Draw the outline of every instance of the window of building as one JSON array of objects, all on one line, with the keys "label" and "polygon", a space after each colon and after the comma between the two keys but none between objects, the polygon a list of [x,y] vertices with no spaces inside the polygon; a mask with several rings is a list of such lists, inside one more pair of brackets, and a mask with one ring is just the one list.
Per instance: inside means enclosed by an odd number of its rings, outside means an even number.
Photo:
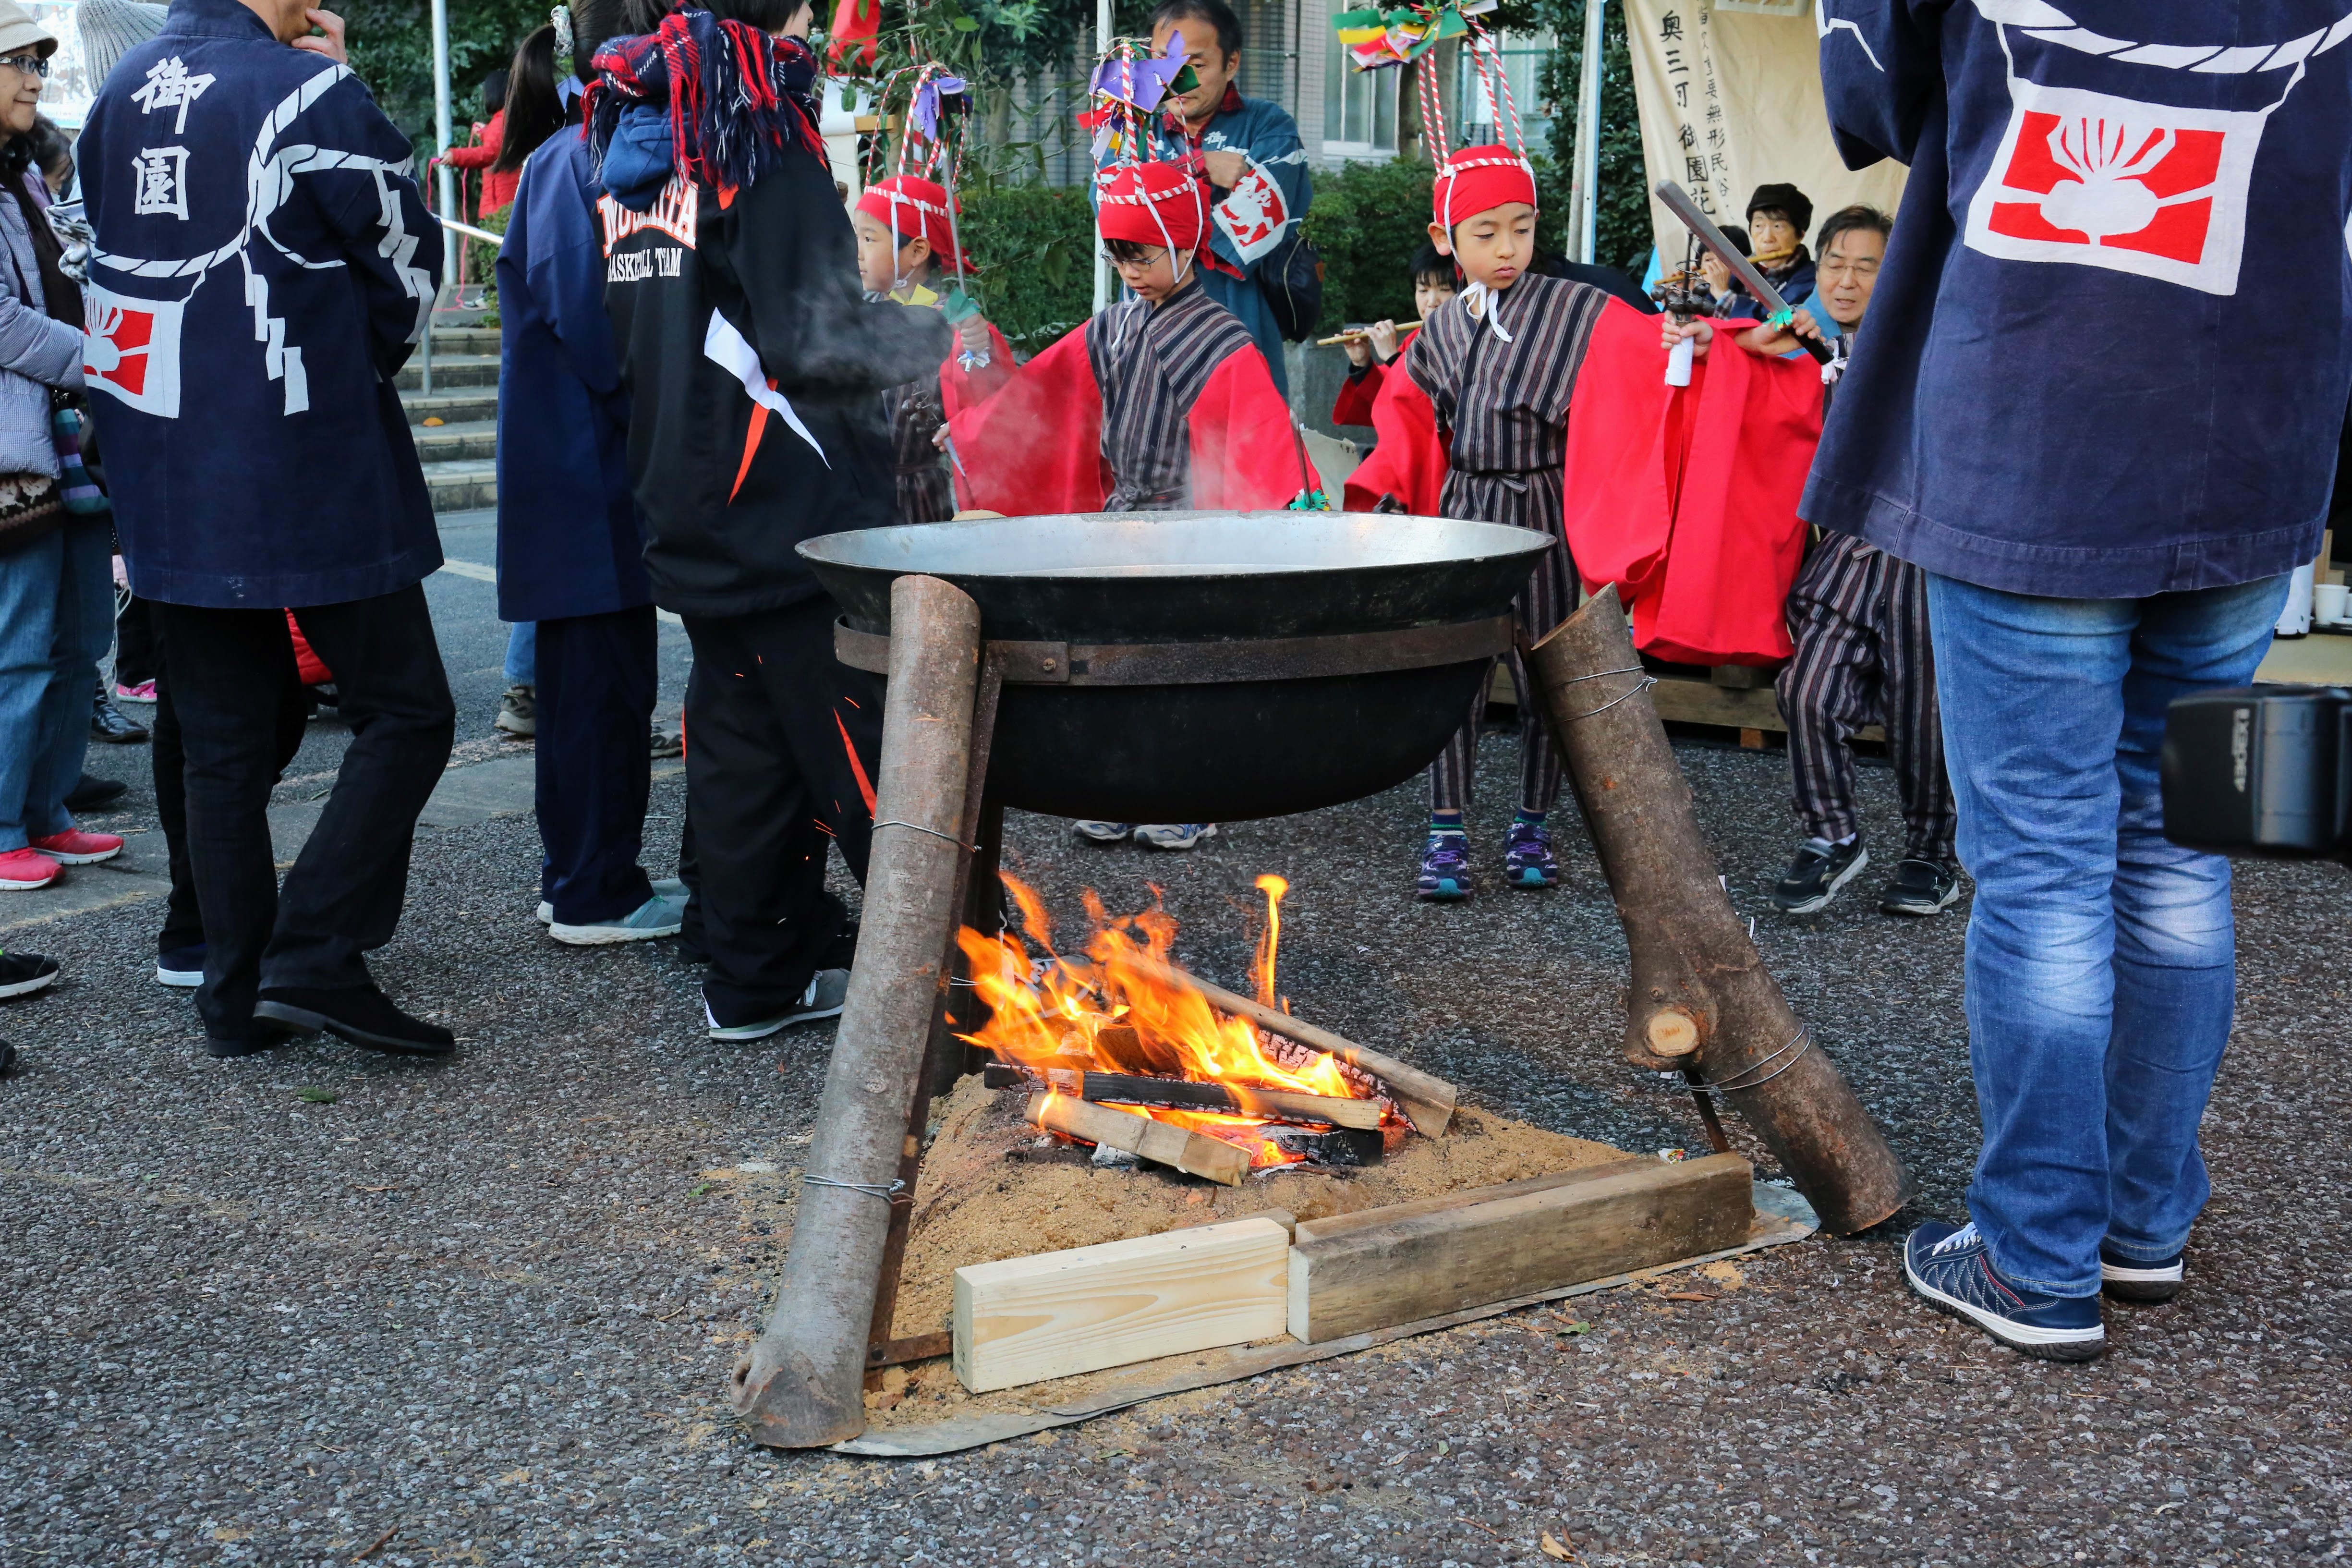
[{"label": "window of building", "polygon": [[1335,33],[1327,32],[1324,148],[1327,157],[1337,159],[1390,157],[1397,151],[1398,90],[1404,72],[1398,67],[1366,72],[1355,71],[1345,60]]},{"label": "window of building", "polygon": [[[1548,150],[1551,121],[1541,112],[1543,65],[1556,47],[1552,33],[1500,33],[1495,35],[1510,98],[1515,104],[1528,148],[1533,153]],[[1454,132],[1457,144],[1490,143],[1502,139],[1497,128],[1508,115],[1487,89],[1467,49],[1458,52],[1454,99],[1463,125]]]}]

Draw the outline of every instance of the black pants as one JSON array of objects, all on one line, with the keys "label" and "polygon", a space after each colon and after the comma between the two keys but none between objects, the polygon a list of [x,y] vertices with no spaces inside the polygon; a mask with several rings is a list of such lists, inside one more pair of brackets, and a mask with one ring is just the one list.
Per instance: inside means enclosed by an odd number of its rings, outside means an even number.
[{"label": "black pants", "polygon": [[131,596],[117,615],[116,683],[132,689],[160,675],[160,652],[152,603]]},{"label": "black pants", "polygon": [[841,666],[833,654],[834,601],[822,596],[789,607],[735,617],[685,617],[696,658],[686,705],[686,755],[699,943],[709,959],[703,991],[711,1016],[723,1027],[756,1022],[790,1009],[806,989],[847,912],[824,888],[827,839],[836,842],[861,884],[866,868],[882,721],[883,683],[878,677]]},{"label": "black pants", "polygon": [[[156,942],[161,956],[204,945],[206,939],[188,853],[184,749],[176,708],[171,696],[167,658],[161,630],[162,605],[134,598],[121,625],[123,647],[130,647],[134,619],[148,626],[139,640],[158,692],[152,724],[152,761],[161,828],[165,839],[170,883],[165,921]],[[298,751],[305,735],[309,707],[289,648],[276,711],[275,763],[269,775],[273,788]]]},{"label": "black pants", "polygon": [[537,635],[536,811],[545,855],[541,891],[560,924],[582,924],[620,919],[652,897],[648,876],[638,863],[650,782],[649,733],[657,685],[657,630],[654,607],[650,605],[610,613],[539,621]]},{"label": "black pants", "polygon": [[184,754],[189,856],[207,941],[205,979],[197,999],[209,1033],[230,1037],[245,1034],[258,991],[286,988],[341,989],[370,984],[362,953],[389,942],[402,911],[415,822],[446,762],[454,734],[454,707],[422,587],[414,585],[380,597],[299,610],[305,636],[337,677],[343,715],[352,732],[332,795],[279,891],[267,821],[284,676],[293,658],[286,616],[278,610],[163,606],[163,622]]}]

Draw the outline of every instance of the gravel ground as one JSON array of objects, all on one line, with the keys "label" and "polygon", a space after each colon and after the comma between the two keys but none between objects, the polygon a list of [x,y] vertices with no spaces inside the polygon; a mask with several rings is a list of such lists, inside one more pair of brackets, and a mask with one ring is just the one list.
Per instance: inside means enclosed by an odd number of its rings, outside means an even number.
[{"label": "gravel ground", "polygon": [[[2082,1368],[2021,1361],[1906,1297],[1895,1242],[1916,1217],[1957,1214],[1976,1139],[1960,1006],[1961,919],[1897,924],[1853,896],[1812,921],[1759,919],[1763,951],[1921,1179],[1924,1196],[1882,1235],[1776,1249],[1688,1301],[1633,1289],[1416,1340],[933,1463],[761,1451],[727,1414],[723,1379],[757,1322],[792,1215],[785,1179],[808,1137],[831,1026],[730,1047],[703,1038],[692,972],[665,944],[582,952],[554,948],[529,918],[539,849],[527,816],[422,839],[407,921],[376,967],[389,992],[461,1034],[458,1059],[424,1067],[317,1043],[226,1064],[204,1059],[193,1005],[147,979],[155,905],[105,910],[34,928],[68,979],[0,1013],[26,1061],[1,1089],[0,1563],[1157,1563],[1483,1564],[1537,1561],[1545,1531],[1582,1563],[2271,1563],[2337,1559],[2352,1545],[2342,1383],[2348,1299],[2323,1249],[2342,1245],[2352,1161],[2331,1122],[2352,1075],[2327,1040],[2352,1017],[2342,974],[2351,884],[2339,868],[2258,867],[2242,874],[2242,1023],[2207,1131],[2217,1195],[2189,1253],[2192,1287],[2170,1308],[2110,1310],[2111,1355]],[[1569,834],[1566,888],[1434,910],[1407,896],[1420,799],[1413,788],[1310,816],[1233,826],[1190,857],[1075,847],[1047,820],[1014,819],[1017,865],[1067,914],[1084,885],[1131,908],[1159,881],[1203,973],[1239,977],[1257,871],[1289,875],[1284,979],[1298,1010],[1457,1080],[1471,1098],[1549,1127],[1641,1150],[1702,1141],[1686,1106],[1636,1082],[1616,1056],[1623,948],[1591,853]],[[1783,758],[1689,741],[1679,749],[1740,909],[1758,910],[1788,846]],[[464,742],[486,729],[490,639],[473,585],[436,581],[436,609],[470,616]],[[1486,743],[1487,806],[1473,821],[1494,876],[1512,742]],[[656,785],[650,863],[667,865],[682,799],[677,779]],[[1866,769],[1867,833],[1896,833],[1890,777]],[[2313,1159],[2288,1203],[2281,1173],[2297,1150]]]}]

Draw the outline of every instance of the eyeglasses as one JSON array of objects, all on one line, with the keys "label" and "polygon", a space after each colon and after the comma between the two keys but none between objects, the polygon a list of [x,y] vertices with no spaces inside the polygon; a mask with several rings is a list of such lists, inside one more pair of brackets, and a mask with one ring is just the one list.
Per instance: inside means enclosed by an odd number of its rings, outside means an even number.
[{"label": "eyeglasses", "polygon": [[1142,257],[1122,257],[1115,255],[1107,249],[1098,251],[1098,257],[1115,268],[1147,268],[1155,265],[1169,253],[1164,247],[1150,247]]},{"label": "eyeglasses", "polygon": [[0,58],[0,63],[12,68],[21,74],[46,80],[50,74],[50,60],[38,55],[27,54]]}]

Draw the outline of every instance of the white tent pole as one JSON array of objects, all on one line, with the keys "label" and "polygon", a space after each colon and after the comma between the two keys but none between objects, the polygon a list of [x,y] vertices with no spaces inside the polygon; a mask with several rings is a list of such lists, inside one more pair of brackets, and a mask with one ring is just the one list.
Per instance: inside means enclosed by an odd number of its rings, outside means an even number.
[{"label": "white tent pole", "polygon": [[[1097,204],[1094,231],[1094,270],[1093,312],[1098,314],[1108,307],[1110,293],[1110,267],[1104,258],[1099,210]],[[1097,0],[1095,38],[1095,55],[1098,61],[1108,48],[1113,25],[1112,0]],[[1090,153],[1088,177],[1091,183],[1094,174]]]},{"label": "white tent pole", "polygon": [[1582,57],[1578,97],[1572,175],[1573,210],[1571,224],[1576,258],[1588,265],[1594,262],[1597,235],[1597,174],[1603,10],[1607,0],[1587,0]]},{"label": "white tent pole", "polygon": [[442,216],[451,218],[458,216],[455,197],[455,174],[446,158],[453,144],[447,0],[432,0],[431,16],[434,63],[436,148],[444,161],[437,165],[437,191]]}]

